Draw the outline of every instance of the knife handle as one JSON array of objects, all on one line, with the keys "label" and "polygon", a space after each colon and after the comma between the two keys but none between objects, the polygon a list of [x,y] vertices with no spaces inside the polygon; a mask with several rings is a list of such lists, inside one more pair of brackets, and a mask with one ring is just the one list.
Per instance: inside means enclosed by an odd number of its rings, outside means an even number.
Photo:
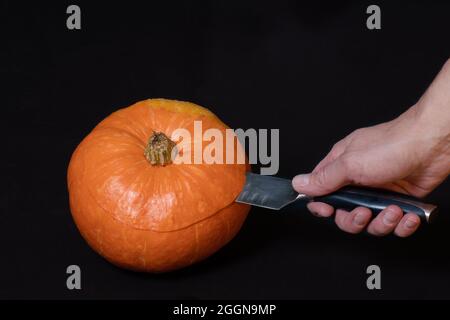
[{"label": "knife handle", "polygon": [[373,189],[369,189],[356,187],[345,187],[333,193],[318,197],[314,197],[311,201],[323,202],[340,209],[351,210],[357,207],[362,206],[371,209],[373,214],[376,215],[388,206],[391,205],[396,205],[400,207],[404,213],[413,213],[419,216],[422,221],[431,222],[434,218],[437,212],[437,206],[431,204],[423,203],[420,199],[398,193]]}]

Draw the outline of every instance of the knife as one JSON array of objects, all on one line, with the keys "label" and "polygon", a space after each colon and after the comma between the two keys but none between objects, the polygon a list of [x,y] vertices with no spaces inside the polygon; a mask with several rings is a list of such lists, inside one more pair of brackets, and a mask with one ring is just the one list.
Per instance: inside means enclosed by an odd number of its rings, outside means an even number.
[{"label": "knife", "polygon": [[423,202],[419,199],[402,194],[383,190],[372,189],[357,187],[345,187],[335,192],[323,196],[313,197],[298,193],[292,188],[291,180],[274,176],[261,175],[249,172],[246,175],[246,182],[242,191],[236,200],[237,202],[270,209],[279,210],[294,202],[309,202],[314,201],[326,203],[336,208],[350,210],[360,206],[366,207],[372,210],[373,214],[377,214],[390,205],[397,205],[406,213],[413,213],[419,216],[423,221],[430,222],[433,220],[437,212],[437,206]]}]

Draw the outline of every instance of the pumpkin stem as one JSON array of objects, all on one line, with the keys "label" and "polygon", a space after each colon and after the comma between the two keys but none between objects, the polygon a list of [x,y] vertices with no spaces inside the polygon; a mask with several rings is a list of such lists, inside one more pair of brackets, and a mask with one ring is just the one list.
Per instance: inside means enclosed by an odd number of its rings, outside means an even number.
[{"label": "pumpkin stem", "polygon": [[164,166],[168,164],[172,163],[172,150],[176,147],[176,143],[174,142],[163,133],[161,132],[157,132],[153,131],[153,133],[149,139],[147,146],[145,149],[144,154],[149,163],[154,166],[161,165],[159,166]]}]

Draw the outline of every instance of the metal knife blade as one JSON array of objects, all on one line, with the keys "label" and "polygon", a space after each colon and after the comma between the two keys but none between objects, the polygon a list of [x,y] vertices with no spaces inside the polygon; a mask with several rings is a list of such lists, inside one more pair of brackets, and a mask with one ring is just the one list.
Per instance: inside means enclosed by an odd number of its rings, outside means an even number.
[{"label": "metal knife blade", "polygon": [[273,176],[260,175],[249,172],[246,175],[246,182],[242,191],[236,200],[236,202],[243,203],[275,210],[279,210],[289,204],[302,197],[306,197],[308,196],[296,192],[292,187],[291,180]]}]

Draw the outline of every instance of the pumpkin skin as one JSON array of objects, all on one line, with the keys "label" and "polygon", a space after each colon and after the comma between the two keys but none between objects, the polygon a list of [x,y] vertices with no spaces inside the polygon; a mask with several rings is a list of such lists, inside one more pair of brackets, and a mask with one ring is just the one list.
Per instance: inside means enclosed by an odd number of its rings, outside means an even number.
[{"label": "pumpkin skin", "polygon": [[[70,161],[68,171],[68,185],[71,213],[80,233],[93,249],[113,264],[131,270],[149,272],[164,272],[182,268],[202,260],[219,250],[235,236],[241,227],[249,211],[250,206],[234,202],[245,182],[245,173],[250,167],[246,164],[168,164],[163,166],[151,165],[144,155],[144,151],[153,132],[162,132],[169,137],[175,129],[185,128],[194,136],[194,121],[202,121],[202,129],[216,128],[223,132],[228,128],[209,110],[188,102],[160,99],[149,99],[117,111],[100,122],[75,150]],[[183,150],[192,149],[195,137],[190,144],[184,143]],[[203,147],[209,142],[202,142]]]}]

